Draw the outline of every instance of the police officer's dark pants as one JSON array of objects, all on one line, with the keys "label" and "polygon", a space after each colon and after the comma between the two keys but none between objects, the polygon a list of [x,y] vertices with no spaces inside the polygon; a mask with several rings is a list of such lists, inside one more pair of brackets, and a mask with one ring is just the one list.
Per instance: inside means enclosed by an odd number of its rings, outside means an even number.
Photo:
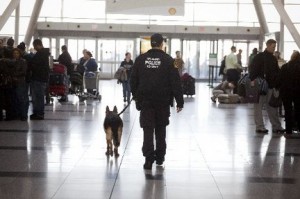
[{"label": "police officer's dark pants", "polygon": [[[143,149],[142,147],[144,157],[146,157],[146,159],[152,162],[154,162],[154,160],[162,161],[163,162],[164,161],[164,157],[166,153],[166,140],[165,142],[166,134],[166,126],[158,126],[154,128],[148,127],[143,128],[144,132],[144,136]],[[154,139],[154,135],[155,133],[156,146],[156,150],[154,150],[154,145],[153,141]]]},{"label": "police officer's dark pants", "polygon": [[[168,105],[164,106],[160,105],[154,106],[143,105],[140,115],[140,122],[144,132],[144,140],[142,150],[143,154],[147,161],[155,162],[155,160],[164,162],[164,157],[166,153],[166,127],[169,123],[170,110]],[[155,136],[155,148],[153,142],[154,140],[154,134]]]}]

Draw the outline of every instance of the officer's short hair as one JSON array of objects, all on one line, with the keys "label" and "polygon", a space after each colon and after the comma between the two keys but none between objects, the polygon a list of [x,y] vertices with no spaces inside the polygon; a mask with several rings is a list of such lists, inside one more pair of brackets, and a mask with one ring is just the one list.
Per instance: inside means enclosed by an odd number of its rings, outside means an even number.
[{"label": "officer's short hair", "polygon": [[151,46],[154,47],[159,47],[162,43],[164,39],[163,38],[161,34],[157,33],[156,33],[152,35],[151,38]]}]

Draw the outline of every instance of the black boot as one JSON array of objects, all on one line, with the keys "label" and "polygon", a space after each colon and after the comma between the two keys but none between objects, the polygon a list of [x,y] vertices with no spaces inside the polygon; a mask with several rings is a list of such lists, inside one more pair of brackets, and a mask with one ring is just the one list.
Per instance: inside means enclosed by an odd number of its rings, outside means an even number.
[{"label": "black boot", "polygon": [[148,170],[151,170],[152,168],[152,166],[153,162],[151,161],[146,160],[144,166],[143,165],[144,169]]}]

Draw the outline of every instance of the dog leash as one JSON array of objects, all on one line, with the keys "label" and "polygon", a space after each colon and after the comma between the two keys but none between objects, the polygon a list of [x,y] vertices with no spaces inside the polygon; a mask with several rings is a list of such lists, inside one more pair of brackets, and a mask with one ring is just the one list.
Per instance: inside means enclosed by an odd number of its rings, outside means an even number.
[{"label": "dog leash", "polygon": [[124,114],[124,112],[130,105],[133,99],[132,97],[131,100],[129,102],[119,114],[118,112],[118,116],[120,116],[123,112]]}]

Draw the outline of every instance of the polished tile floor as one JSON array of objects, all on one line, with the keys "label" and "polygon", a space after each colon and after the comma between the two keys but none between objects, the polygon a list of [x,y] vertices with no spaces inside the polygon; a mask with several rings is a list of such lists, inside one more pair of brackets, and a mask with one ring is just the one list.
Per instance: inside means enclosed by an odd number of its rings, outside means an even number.
[{"label": "polished tile floor", "polygon": [[[286,139],[282,136],[270,133],[265,135],[256,134],[253,120],[252,105],[244,104],[229,105],[215,104],[210,101],[211,90],[206,83],[197,83],[196,88],[197,95],[193,97],[185,97],[185,109],[178,115],[173,108],[171,114],[171,122],[167,130],[167,153],[164,167],[153,167],[152,171],[143,170],[144,159],[141,150],[143,135],[139,125],[139,115],[133,103],[122,115],[124,122],[124,130],[120,150],[119,158],[105,156],[106,144],[103,123],[106,105],[112,106],[116,104],[120,111],[124,106],[122,99],[122,88],[113,80],[104,80],[99,83],[102,96],[102,101],[89,100],[85,102],[79,102],[75,96],[70,96],[70,102],[60,104],[55,98],[54,104],[46,107],[45,121],[32,121],[24,122],[18,121],[0,122],[0,199],[7,199],[149,199],[284,199],[300,199],[300,139]],[[267,126],[270,130],[269,122],[266,116]]]}]

